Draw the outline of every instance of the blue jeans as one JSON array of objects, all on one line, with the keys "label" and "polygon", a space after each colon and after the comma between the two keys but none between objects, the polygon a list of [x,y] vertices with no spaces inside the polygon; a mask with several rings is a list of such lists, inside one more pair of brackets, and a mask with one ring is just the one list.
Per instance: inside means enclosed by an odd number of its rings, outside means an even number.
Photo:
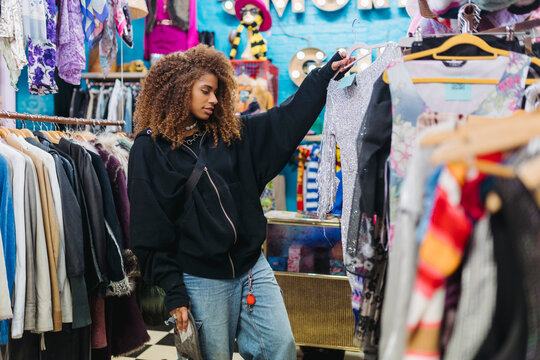
[{"label": "blue jeans", "polygon": [[233,357],[234,342],[236,337],[241,356],[247,360],[296,360],[296,347],[282,295],[273,273],[265,257],[262,254],[252,269],[253,280],[252,287],[256,302],[252,307],[252,312],[247,308],[246,297],[249,292],[249,282],[247,273],[236,279],[224,280],[208,279],[184,274],[184,280],[192,305],[191,310],[198,328],[202,354],[205,360],[229,360]]}]

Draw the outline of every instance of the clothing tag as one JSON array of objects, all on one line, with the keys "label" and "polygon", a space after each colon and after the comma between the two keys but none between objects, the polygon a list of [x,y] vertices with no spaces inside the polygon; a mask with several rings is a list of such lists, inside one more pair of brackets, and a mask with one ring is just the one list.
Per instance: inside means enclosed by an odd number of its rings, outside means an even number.
[{"label": "clothing tag", "polygon": [[458,83],[446,83],[445,86],[445,101],[472,101],[472,84]]},{"label": "clothing tag", "polygon": [[349,86],[352,85],[353,82],[355,78],[355,74],[351,74],[353,75],[349,75],[340,80],[339,84],[337,88],[338,89],[344,88]]}]

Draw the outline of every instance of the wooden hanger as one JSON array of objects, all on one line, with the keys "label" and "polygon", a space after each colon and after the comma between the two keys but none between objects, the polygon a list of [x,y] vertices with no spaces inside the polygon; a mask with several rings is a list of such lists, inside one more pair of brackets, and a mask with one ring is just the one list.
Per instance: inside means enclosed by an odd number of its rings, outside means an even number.
[{"label": "wooden hanger", "polygon": [[2,127],[0,125],[0,136],[5,140],[9,133],[10,132],[6,129],[8,128]]},{"label": "wooden hanger", "polygon": [[497,118],[473,115],[467,116],[466,121],[462,122],[456,123],[454,129],[429,133],[424,135],[420,140],[420,146],[425,147],[438,145],[446,141],[453,141],[454,139],[461,138],[468,131],[486,126],[494,126],[498,123],[508,121],[513,119],[515,120],[517,116],[526,114],[525,110],[519,110],[509,116],[501,118]]},{"label": "wooden hanger", "polygon": [[452,140],[443,142],[434,152],[431,159],[435,163],[445,163],[462,161],[473,158],[477,156],[510,150],[527,144],[531,139],[540,136],[540,109],[532,112],[526,113],[520,112],[516,115],[501,119],[493,119],[494,121],[486,124],[485,126],[475,126],[463,129]]},{"label": "wooden hanger", "polygon": [[[431,57],[436,60],[490,60],[495,59],[499,56],[504,56],[509,57],[510,53],[509,51],[496,48],[491,46],[481,38],[477,36],[466,33],[451,37],[438,47],[433,48],[409,55],[404,57],[402,61],[408,61],[420,59],[426,57]],[[480,84],[498,84],[500,79],[449,78],[448,78],[414,78],[412,83],[457,83]],[[458,45],[474,45],[490,55],[473,56],[441,55],[443,53]],[[540,59],[531,56],[531,62],[540,66]],[[537,79],[527,79],[525,83],[529,85],[538,81]],[[389,82],[386,70],[383,75],[383,80],[388,84]]]},{"label": "wooden hanger", "polygon": [[520,165],[517,170],[517,174],[520,179],[525,186],[533,195],[537,204],[540,206],[540,156],[537,156]]}]

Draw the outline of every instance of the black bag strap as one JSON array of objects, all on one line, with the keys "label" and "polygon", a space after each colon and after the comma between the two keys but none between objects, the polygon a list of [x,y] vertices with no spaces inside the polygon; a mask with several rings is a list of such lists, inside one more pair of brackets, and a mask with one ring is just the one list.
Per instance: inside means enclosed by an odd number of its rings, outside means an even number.
[{"label": "black bag strap", "polygon": [[183,207],[185,201],[188,196],[192,193],[200,178],[206,166],[206,153],[207,151],[205,146],[203,144],[200,151],[197,162],[185,185],[184,190],[181,196],[180,201],[181,207]]}]

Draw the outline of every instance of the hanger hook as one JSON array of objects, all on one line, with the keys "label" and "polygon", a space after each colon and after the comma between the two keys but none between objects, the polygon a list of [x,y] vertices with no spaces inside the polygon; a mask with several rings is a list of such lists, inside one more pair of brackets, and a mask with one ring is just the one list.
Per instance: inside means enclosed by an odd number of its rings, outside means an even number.
[{"label": "hanger hook", "polygon": [[360,22],[361,21],[357,18],[355,18],[352,23],[352,32],[354,36],[354,43],[358,42],[357,41],[356,35],[357,35],[355,30],[354,27],[354,26],[356,22]]}]

